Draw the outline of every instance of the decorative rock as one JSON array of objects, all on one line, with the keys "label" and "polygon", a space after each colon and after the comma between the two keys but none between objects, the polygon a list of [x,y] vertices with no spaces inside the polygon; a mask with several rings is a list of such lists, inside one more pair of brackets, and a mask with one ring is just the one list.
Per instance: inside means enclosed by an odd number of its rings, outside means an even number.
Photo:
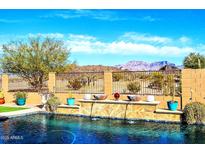
[{"label": "decorative rock", "polygon": [[0,116],[0,121],[4,121],[8,119],[8,117],[4,116]]}]

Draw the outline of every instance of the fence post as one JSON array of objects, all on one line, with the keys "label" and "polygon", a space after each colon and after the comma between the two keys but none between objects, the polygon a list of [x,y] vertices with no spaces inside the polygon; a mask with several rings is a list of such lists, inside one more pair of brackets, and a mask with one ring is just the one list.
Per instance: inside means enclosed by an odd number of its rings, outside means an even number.
[{"label": "fence post", "polygon": [[49,77],[48,84],[48,88],[49,92],[51,92],[55,93],[55,85],[56,77],[56,73],[54,72],[49,72]]},{"label": "fence post", "polygon": [[8,74],[2,74],[2,91],[5,93],[3,94],[8,93],[9,87],[9,79]]},{"label": "fence post", "polygon": [[112,95],[112,72],[104,72],[104,93],[108,95],[108,96]]},{"label": "fence post", "polygon": [[7,103],[9,99],[8,98],[9,84],[9,78],[8,74],[2,74],[2,91],[4,94],[5,100]]}]

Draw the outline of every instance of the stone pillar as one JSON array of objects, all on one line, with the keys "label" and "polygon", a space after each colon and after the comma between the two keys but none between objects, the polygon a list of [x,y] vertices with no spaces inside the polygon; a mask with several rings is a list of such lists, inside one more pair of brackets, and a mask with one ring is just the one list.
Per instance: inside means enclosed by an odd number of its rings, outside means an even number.
[{"label": "stone pillar", "polygon": [[112,72],[104,72],[104,93],[108,95],[108,96],[112,95]]},{"label": "stone pillar", "polygon": [[9,102],[10,98],[9,100],[10,97],[9,96],[8,90],[9,92],[9,78],[8,74],[2,74],[2,91],[4,95],[5,101],[6,103]]},{"label": "stone pillar", "polygon": [[9,87],[9,78],[8,74],[3,74],[2,77],[2,90],[4,93],[4,94],[8,93]]},{"label": "stone pillar", "polygon": [[55,72],[49,72],[49,77],[48,84],[48,88],[49,92],[51,92],[55,93],[55,86],[56,76]]},{"label": "stone pillar", "polygon": [[[182,102],[183,108],[188,103],[192,101],[192,102],[199,101],[197,102],[205,103],[205,85],[204,87],[205,79],[205,69],[183,69],[182,72],[182,98],[183,104]],[[192,97],[192,100],[191,99]]]}]

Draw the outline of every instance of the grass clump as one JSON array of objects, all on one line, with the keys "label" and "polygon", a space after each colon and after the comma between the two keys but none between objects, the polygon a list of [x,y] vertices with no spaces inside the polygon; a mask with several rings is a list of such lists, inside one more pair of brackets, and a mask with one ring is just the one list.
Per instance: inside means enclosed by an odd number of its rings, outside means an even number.
[{"label": "grass clump", "polygon": [[205,122],[205,105],[199,102],[193,102],[188,104],[187,104],[184,109],[184,121],[188,124],[204,124]]}]

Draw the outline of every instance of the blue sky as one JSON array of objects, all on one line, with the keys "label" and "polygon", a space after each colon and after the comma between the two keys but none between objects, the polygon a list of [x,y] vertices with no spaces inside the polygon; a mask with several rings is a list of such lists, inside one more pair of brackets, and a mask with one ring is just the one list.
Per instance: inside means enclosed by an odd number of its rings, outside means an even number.
[{"label": "blue sky", "polygon": [[205,52],[205,10],[0,10],[0,51],[1,49],[1,45],[11,40],[23,39],[23,40],[29,37],[41,35],[42,37],[48,36],[64,40],[67,47],[71,49],[71,56],[68,60],[76,60],[79,65],[89,65],[93,64],[112,65],[121,64],[131,60],[140,60],[149,62],[165,60],[181,65],[184,57],[191,52],[195,51],[204,54]]}]

